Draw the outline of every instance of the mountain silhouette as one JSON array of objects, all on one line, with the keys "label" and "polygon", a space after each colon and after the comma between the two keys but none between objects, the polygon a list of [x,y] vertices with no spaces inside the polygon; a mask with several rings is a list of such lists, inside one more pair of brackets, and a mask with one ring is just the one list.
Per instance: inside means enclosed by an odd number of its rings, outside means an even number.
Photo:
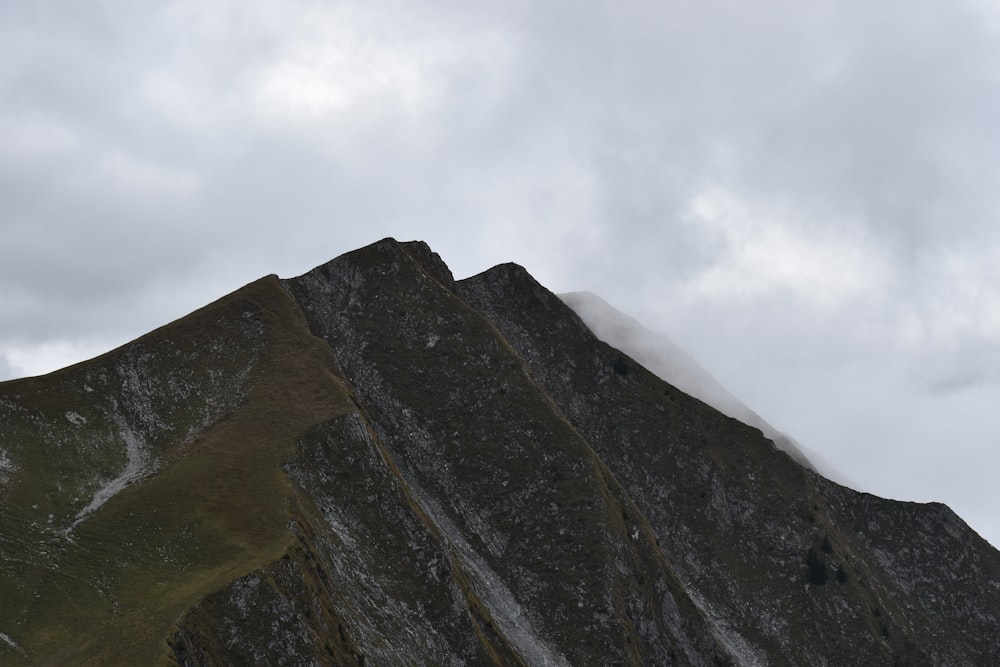
[{"label": "mountain silhouette", "polygon": [[604,343],[574,310],[513,263],[458,281],[426,244],[385,239],[290,279],[268,276],[107,354],[45,376],[0,382],[0,665],[1000,665],[1000,555],[944,505],[897,502],[850,490],[823,477],[764,423],[730,417],[645,368],[642,359]]}]

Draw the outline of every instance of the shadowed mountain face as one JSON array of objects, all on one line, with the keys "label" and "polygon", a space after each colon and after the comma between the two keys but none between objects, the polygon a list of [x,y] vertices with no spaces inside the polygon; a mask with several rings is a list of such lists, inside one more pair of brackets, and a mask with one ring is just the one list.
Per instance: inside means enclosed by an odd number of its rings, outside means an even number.
[{"label": "shadowed mountain face", "polygon": [[596,337],[570,308],[515,265],[503,265],[460,282],[426,245],[386,239],[286,281],[270,276],[109,354],[47,376],[0,383],[0,664],[7,665],[661,665],[999,664],[1000,555],[945,507],[888,501],[835,485],[795,461],[759,431],[690,397]]}]

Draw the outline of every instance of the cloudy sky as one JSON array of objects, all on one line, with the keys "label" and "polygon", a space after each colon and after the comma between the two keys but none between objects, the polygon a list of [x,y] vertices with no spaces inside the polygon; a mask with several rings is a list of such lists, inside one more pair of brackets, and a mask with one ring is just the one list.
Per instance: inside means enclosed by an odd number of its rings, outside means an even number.
[{"label": "cloudy sky", "polygon": [[590,290],[680,344],[756,411],[828,460],[857,488],[900,499],[945,501],[994,544],[1000,544],[1000,486],[995,480],[1000,438],[1000,6],[993,0],[821,0],[500,1],[118,0],[0,2],[0,378],[43,373],[110,349],[269,272],[288,277],[384,236],[427,240],[461,278],[503,261],[517,261],[555,291]]}]

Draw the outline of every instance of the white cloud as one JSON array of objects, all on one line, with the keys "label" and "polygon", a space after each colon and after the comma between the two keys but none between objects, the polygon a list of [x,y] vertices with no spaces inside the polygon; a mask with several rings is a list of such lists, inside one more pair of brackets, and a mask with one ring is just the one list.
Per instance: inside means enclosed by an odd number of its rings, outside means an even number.
[{"label": "white cloud", "polygon": [[199,176],[192,170],[124,151],[114,150],[98,157],[90,167],[90,171],[81,175],[79,186],[88,190],[104,188],[115,197],[122,199],[137,199],[145,206],[155,206],[165,199],[187,199],[195,194],[199,185]]},{"label": "white cloud", "polygon": [[434,49],[389,40],[375,41],[365,25],[357,26],[335,15],[303,27],[303,33],[257,72],[252,83],[254,105],[267,121],[279,125],[303,123],[309,124],[347,119],[355,121],[362,116],[390,108],[403,115],[416,115],[432,104],[439,93],[440,82],[436,80],[438,63],[433,59]]},{"label": "white cloud", "polygon": [[0,155],[1,161],[24,168],[54,160],[63,159],[79,150],[80,142],[77,133],[64,122],[45,116],[8,111],[0,115],[0,135],[5,138],[4,150]]},{"label": "white cloud", "polygon": [[0,349],[0,381],[11,379],[24,375],[23,371],[8,360],[6,352]]},{"label": "white cloud", "polygon": [[33,376],[46,374],[108,351],[101,342],[88,343],[63,340],[56,340],[50,342],[31,344],[8,345],[0,354],[0,372],[5,362],[11,377]]},{"label": "white cloud", "polygon": [[952,249],[942,253],[933,266],[926,269],[934,286],[928,290],[931,297],[924,318],[923,335],[935,339],[953,339],[970,336],[975,338],[1000,340],[1000,246],[986,246],[979,248],[967,248],[960,251]]},{"label": "white cloud", "polygon": [[771,201],[761,203],[725,190],[712,188],[693,197],[687,217],[687,222],[712,239],[718,250],[711,262],[697,273],[686,290],[688,298],[745,301],[776,293],[791,295],[804,303],[824,307],[837,306],[883,288],[890,272],[884,258],[879,256],[877,248],[861,229],[849,224],[822,225],[802,222],[803,211],[786,211]]},{"label": "white cloud", "polygon": [[977,248],[946,248],[931,252],[921,259],[919,272],[914,276],[915,283],[899,293],[900,298],[894,309],[897,326],[895,339],[911,358],[908,374],[916,384],[936,394],[963,391],[986,384],[1000,384],[1000,251],[997,245],[985,244]]}]

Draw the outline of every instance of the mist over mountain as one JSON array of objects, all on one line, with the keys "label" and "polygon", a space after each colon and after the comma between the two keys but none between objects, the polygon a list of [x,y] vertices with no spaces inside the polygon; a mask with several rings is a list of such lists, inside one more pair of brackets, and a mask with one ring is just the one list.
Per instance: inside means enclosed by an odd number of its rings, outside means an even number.
[{"label": "mist over mountain", "polygon": [[581,319],[598,338],[626,353],[650,371],[689,395],[705,402],[725,414],[757,428],[780,448],[806,467],[821,472],[825,477],[850,486],[843,475],[816,453],[774,427],[736,397],[684,350],[678,346],[666,335],[648,330],[641,323],[610,305],[599,296],[589,292],[573,292],[558,295]]},{"label": "mist over mountain", "polygon": [[330,261],[295,279],[268,276],[104,356],[43,376],[0,384],[0,665],[578,665],[993,664],[999,662],[1000,554],[944,505],[890,501],[843,487],[813,470],[792,444],[681,354],[654,357],[640,336],[618,350],[593,317],[608,308],[587,295],[554,296],[518,265],[504,264],[460,282],[425,243],[384,240]]},{"label": "mist over mountain", "polygon": [[707,403],[718,410],[747,424],[758,428],[777,445],[807,467],[812,467],[807,456],[784,434],[778,431],[726,389],[687,353],[671,341],[667,336],[649,331],[637,321],[614,308],[598,296],[588,292],[576,292],[558,295],[564,302],[569,305],[597,337],[627,353],[647,369],[686,393]]}]

